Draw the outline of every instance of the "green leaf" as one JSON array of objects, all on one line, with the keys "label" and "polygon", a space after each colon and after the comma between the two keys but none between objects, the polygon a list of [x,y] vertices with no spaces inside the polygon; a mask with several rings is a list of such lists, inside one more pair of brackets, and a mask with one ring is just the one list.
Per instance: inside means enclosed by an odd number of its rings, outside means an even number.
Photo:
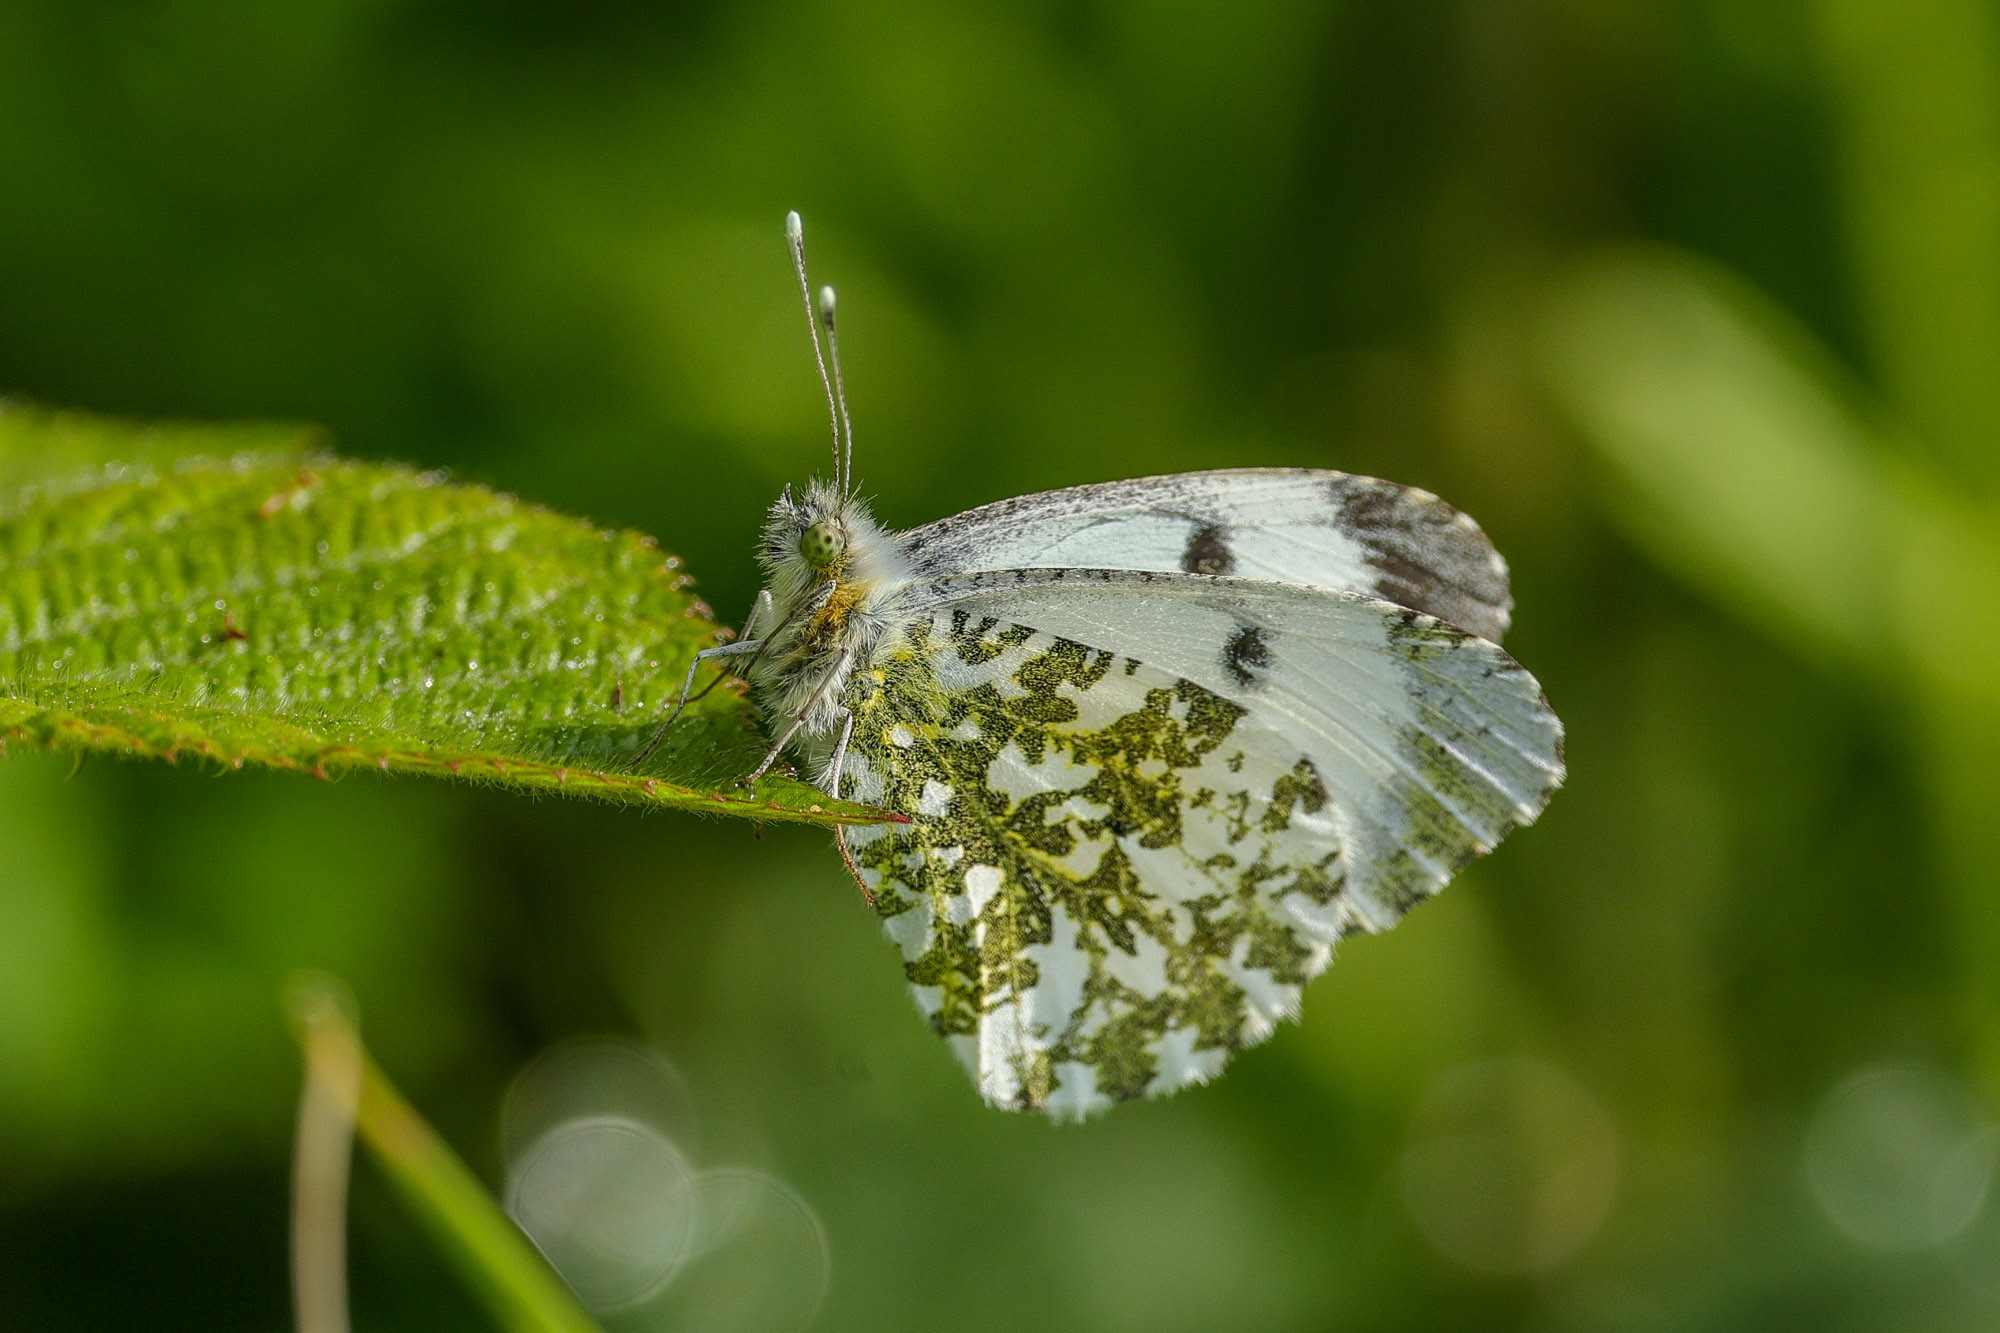
[{"label": "green leaf", "polygon": [[739,687],[719,688],[688,709],[643,769],[628,767],[671,706],[694,653],[720,641],[721,632],[675,559],[638,534],[607,531],[484,488],[449,483],[442,474],[335,458],[314,431],[285,426],[133,425],[12,405],[0,407],[0,740],[151,757],[276,766],[324,776],[365,767],[761,818],[852,824],[886,817],[779,776],[739,789],[764,748]]}]

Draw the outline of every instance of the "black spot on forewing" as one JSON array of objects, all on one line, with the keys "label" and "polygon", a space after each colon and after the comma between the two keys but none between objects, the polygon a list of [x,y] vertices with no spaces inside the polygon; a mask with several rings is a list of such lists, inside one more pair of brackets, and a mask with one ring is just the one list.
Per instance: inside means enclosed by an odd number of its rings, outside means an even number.
[{"label": "black spot on forewing", "polygon": [[1332,483],[1329,497],[1338,510],[1340,528],[1365,546],[1376,577],[1374,593],[1384,599],[1427,614],[1497,643],[1507,627],[1511,602],[1505,566],[1479,528],[1445,502],[1421,490],[1371,478],[1344,475]]},{"label": "black spot on forewing", "polygon": [[1273,660],[1269,645],[1261,628],[1246,625],[1239,628],[1224,645],[1222,656],[1223,664],[1238,685],[1247,688],[1257,684],[1257,673],[1268,668]]},{"label": "black spot on forewing", "polygon": [[1181,567],[1186,574],[1225,575],[1232,573],[1236,564],[1235,557],[1228,544],[1225,532],[1218,526],[1211,524],[1200,527],[1192,534],[1182,556]]}]

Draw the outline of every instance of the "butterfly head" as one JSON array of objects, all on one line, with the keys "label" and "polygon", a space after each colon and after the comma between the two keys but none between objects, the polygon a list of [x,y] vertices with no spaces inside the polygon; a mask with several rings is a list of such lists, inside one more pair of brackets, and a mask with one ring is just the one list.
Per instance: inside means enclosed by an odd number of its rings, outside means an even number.
[{"label": "butterfly head", "polygon": [[770,511],[765,530],[764,561],[773,572],[789,572],[806,582],[840,578],[848,562],[859,506],[830,483],[815,480],[796,496],[788,485]]},{"label": "butterfly head", "polygon": [[856,607],[869,605],[911,576],[907,562],[895,540],[876,523],[862,500],[824,480],[815,480],[800,491],[788,486],[770,509],[759,553],[777,609],[782,618],[805,606],[836,618]]},{"label": "butterfly head", "polygon": [[845,532],[835,519],[829,517],[816,520],[805,529],[799,540],[800,553],[809,568],[818,573],[825,573],[837,565],[845,552],[847,543]]}]

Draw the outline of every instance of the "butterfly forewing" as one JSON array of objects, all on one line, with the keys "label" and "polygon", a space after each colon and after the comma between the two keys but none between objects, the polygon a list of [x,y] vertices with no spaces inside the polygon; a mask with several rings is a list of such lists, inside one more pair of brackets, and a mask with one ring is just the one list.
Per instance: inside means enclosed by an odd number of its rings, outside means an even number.
[{"label": "butterfly forewing", "polygon": [[1257,578],[1369,594],[1421,611],[1498,643],[1508,626],[1511,604],[1505,563],[1473,520],[1428,492],[1369,477],[1318,469],[1235,469],[1152,477],[1070,488],[996,502],[913,530],[900,539],[916,567],[934,575],[1037,567],[1110,568]]},{"label": "butterfly forewing", "polygon": [[[898,944],[919,1003],[967,1061],[988,1101],[1071,1114],[1202,1080],[1296,1009],[1301,986],[1329,963],[1333,942],[1355,929],[1383,929],[1514,824],[1533,817],[1559,773],[1558,735],[1530,679],[1493,645],[1374,599],[1248,581],[1093,571],[1016,571],[935,581],[914,598],[906,629],[849,693],[857,721],[844,795],[910,813],[912,824],[847,831],[846,844]],[[1306,674],[1331,665],[1339,680]]]}]

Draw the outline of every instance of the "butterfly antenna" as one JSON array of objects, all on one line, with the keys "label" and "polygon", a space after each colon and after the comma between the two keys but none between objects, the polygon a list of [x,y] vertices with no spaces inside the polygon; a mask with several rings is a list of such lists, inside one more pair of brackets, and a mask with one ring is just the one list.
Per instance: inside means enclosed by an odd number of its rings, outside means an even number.
[{"label": "butterfly antenna", "polygon": [[802,218],[795,209],[787,214],[786,231],[789,248],[807,314],[817,369],[827,398],[832,436],[834,465],[837,485],[844,490],[845,484],[841,477],[841,412],[820,339],[820,321],[816,313],[805,261]]},{"label": "butterfly antenna", "polygon": [[819,303],[819,315],[825,331],[832,372],[833,390],[841,436],[844,440],[844,451],[840,477],[840,489],[845,492],[851,489],[853,443],[852,429],[845,394],[836,327],[836,299],[834,290],[830,285],[821,289]]}]

